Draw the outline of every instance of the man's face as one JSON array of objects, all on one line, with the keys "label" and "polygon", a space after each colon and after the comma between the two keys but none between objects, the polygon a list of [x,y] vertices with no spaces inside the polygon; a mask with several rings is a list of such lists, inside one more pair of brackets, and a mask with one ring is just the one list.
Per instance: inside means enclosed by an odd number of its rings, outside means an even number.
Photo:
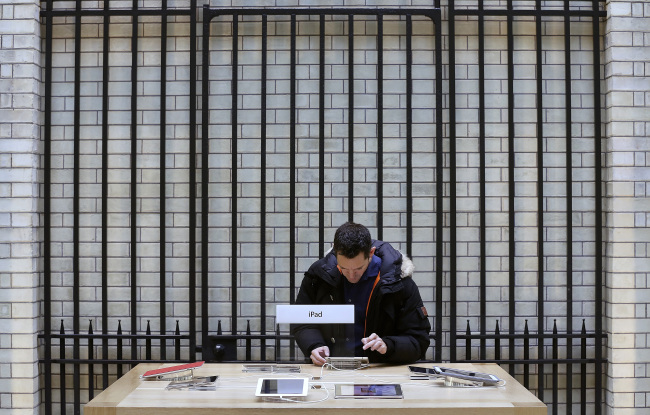
[{"label": "man's face", "polygon": [[366,258],[363,251],[353,258],[348,258],[342,255],[336,255],[339,270],[349,282],[354,284],[360,281],[362,276],[368,267],[374,254],[375,247],[372,247],[368,257]]}]

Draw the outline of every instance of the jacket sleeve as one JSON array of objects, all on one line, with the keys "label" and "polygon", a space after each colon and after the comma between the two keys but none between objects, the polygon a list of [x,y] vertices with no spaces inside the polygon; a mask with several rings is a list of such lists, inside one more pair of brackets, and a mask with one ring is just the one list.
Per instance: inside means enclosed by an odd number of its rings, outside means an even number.
[{"label": "jacket sleeve", "polygon": [[416,283],[410,278],[403,279],[404,287],[402,304],[397,311],[396,322],[396,327],[398,327],[398,333],[382,337],[388,348],[386,355],[378,356],[379,360],[383,362],[398,363],[403,363],[412,362],[424,358],[427,350],[430,344],[429,333],[431,328],[426,310],[424,306]]},{"label": "jacket sleeve", "polygon": [[[291,333],[294,337],[300,349],[306,357],[310,356],[312,350],[318,347],[325,346],[326,343],[321,332],[317,326],[312,324],[293,324],[291,327]],[[295,304],[315,304],[317,286],[315,277],[306,273],[302,281],[296,300]]]}]

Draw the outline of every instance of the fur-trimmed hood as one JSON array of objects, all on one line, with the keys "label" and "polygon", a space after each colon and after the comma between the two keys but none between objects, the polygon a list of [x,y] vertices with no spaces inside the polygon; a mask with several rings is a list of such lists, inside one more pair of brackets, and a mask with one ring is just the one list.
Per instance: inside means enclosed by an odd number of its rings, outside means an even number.
[{"label": "fur-trimmed hood", "polygon": [[[395,266],[399,264],[400,273],[399,277],[404,278],[409,278],[413,275],[415,268],[412,260],[408,256],[396,249],[386,242],[378,240],[372,240],[372,246],[376,248],[375,253],[382,261],[381,270],[381,274],[385,276],[395,276]],[[334,257],[333,246],[324,255],[325,260],[330,254]]]}]

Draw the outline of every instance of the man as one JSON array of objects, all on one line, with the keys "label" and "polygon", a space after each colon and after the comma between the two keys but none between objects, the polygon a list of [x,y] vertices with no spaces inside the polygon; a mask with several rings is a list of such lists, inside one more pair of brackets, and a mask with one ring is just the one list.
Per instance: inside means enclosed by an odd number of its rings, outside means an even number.
[{"label": "man", "polygon": [[429,345],[430,323],[416,284],[412,279],[413,262],[386,242],[372,240],[368,230],[364,225],[348,222],[339,227],[335,234],[333,248],[324,257],[313,264],[305,274],[295,304],[355,304],[355,325],[319,325],[305,324],[292,326],[292,332],[305,356],[309,356],[314,364],[322,366],[328,356],[367,356],[371,362],[409,363],[423,358]]}]

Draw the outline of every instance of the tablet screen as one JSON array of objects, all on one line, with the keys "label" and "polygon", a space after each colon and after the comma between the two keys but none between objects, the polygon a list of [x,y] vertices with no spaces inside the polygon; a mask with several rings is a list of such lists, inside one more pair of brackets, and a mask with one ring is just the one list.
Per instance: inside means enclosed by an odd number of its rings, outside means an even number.
[{"label": "tablet screen", "polygon": [[258,381],[256,396],[303,396],[307,395],[307,388],[308,384],[306,378],[260,378]]},{"label": "tablet screen", "polygon": [[336,385],[335,398],[403,398],[402,391],[399,384],[341,384]]}]

